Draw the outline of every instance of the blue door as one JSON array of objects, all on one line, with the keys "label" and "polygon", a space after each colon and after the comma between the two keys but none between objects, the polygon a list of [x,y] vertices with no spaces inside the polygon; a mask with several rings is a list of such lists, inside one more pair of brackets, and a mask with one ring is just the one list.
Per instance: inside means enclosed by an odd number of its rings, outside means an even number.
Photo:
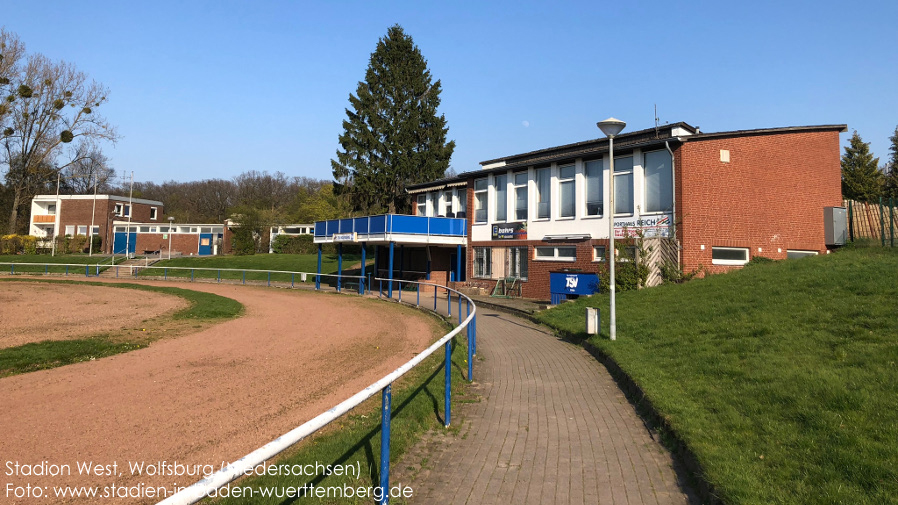
[{"label": "blue door", "polygon": [[198,254],[202,256],[212,254],[212,233],[203,233],[200,234]]},{"label": "blue door", "polygon": [[114,232],[114,239],[113,250],[114,254],[126,254],[126,246],[128,249],[128,253],[133,254],[136,249],[136,233],[132,232],[128,238],[125,232]]}]

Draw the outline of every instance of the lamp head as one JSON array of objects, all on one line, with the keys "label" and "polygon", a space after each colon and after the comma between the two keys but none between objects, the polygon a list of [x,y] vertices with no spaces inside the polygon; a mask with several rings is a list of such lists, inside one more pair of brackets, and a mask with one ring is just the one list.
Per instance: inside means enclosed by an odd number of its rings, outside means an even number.
[{"label": "lamp head", "polygon": [[625,122],[612,117],[605,120],[596,123],[602,132],[607,136],[611,138],[615,137],[617,135],[625,128],[626,124]]}]

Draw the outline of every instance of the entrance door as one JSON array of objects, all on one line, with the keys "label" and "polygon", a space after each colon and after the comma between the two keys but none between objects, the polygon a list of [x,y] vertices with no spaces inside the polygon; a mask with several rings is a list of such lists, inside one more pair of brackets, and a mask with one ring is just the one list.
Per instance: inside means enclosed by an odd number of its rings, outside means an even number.
[{"label": "entrance door", "polygon": [[[128,249],[127,254],[133,254],[136,250],[136,233],[134,232],[127,234],[124,232],[114,232],[114,239],[113,250],[114,254],[126,254],[126,246]],[[130,234],[130,237],[126,236]]]},{"label": "entrance door", "polygon": [[199,245],[198,254],[202,256],[212,254],[212,233],[200,233]]},{"label": "entrance door", "polygon": [[457,253],[453,251],[450,255],[450,282],[462,282],[466,281],[465,268],[465,256],[462,257],[461,272],[457,272],[457,268],[458,264],[457,259]]}]

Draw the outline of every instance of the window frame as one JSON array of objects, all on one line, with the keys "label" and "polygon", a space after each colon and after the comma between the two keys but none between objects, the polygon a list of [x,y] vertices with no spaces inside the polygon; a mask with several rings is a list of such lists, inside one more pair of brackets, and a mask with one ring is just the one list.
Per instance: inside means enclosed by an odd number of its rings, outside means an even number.
[{"label": "window frame", "polygon": [[417,215],[422,216],[427,216],[427,209],[426,211],[427,203],[427,197],[426,193],[419,193],[416,198],[416,203]]},{"label": "window frame", "polygon": [[[489,209],[489,200],[488,195],[489,181],[487,177],[474,179],[474,223],[487,223],[489,217],[488,213]],[[483,188],[478,190],[478,183],[483,182]],[[478,208],[478,204],[480,204],[480,208]]]},{"label": "window frame", "polygon": [[453,210],[454,206],[453,197],[454,199],[454,193],[451,189],[447,189],[441,192],[442,196],[442,200],[443,212],[442,216],[447,217],[454,216]]},{"label": "window frame", "polygon": [[157,220],[158,214],[158,208],[156,207],[150,207],[150,220]]},{"label": "window frame", "polygon": [[[593,246],[593,262],[598,262],[605,263],[607,255],[607,246]],[[601,248],[601,253],[598,252]]]},{"label": "window frame", "polygon": [[[496,201],[494,216],[494,222],[499,222],[503,223],[508,221],[508,173],[499,173],[493,175],[495,197]],[[500,192],[502,196],[500,197]]]},{"label": "window frame", "polygon": [[[576,164],[572,163],[558,166],[558,174],[557,181],[559,201],[558,215],[560,219],[572,219],[576,218],[577,196],[576,180],[577,176]],[[568,207],[570,211],[569,215],[565,214],[564,188],[568,185],[572,186],[570,192],[572,200]],[[569,169],[571,173],[569,177],[563,177],[562,172]]]},{"label": "window frame", "polygon": [[466,195],[467,190],[466,187],[458,187],[455,191],[458,202],[458,207],[456,213],[456,218],[462,218],[466,217],[466,210],[467,206]]},{"label": "window frame", "polygon": [[[674,202],[673,189],[674,185],[673,178],[673,162],[668,151],[664,149],[643,152],[643,186],[644,210],[641,214],[663,214],[673,212],[673,200]],[[650,209],[649,206],[650,198],[649,200],[648,169],[648,155],[661,154],[666,155],[668,162],[667,169],[667,176],[669,184],[667,197],[670,204],[668,208]]]},{"label": "window frame", "polygon": [[[635,167],[633,164],[633,154],[615,157],[614,162],[615,163],[614,172],[610,175],[614,178],[614,203],[613,216],[629,216],[635,214]],[[618,188],[622,186],[618,182],[618,178],[621,178],[629,176],[629,182],[628,186],[630,197],[631,206],[629,211],[618,212],[617,210],[620,200],[617,196]],[[622,170],[618,170],[618,161],[628,158],[632,161],[629,169]]]},{"label": "window frame", "polygon": [[[529,218],[529,172],[525,170],[513,173],[512,176],[512,183],[514,195],[514,213],[515,221],[527,221]],[[519,176],[524,176],[524,182],[520,184],[517,180]],[[518,198],[519,192],[523,189],[523,200]],[[523,201],[523,208],[518,208],[518,202]],[[520,212],[524,213],[522,218]]]},{"label": "window frame", "polygon": [[[576,246],[534,246],[534,261],[545,261],[568,262],[576,262]],[[573,249],[573,256],[561,256],[560,251],[562,249]],[[553,250],[553,256],[539,256],[540,251],[550,250],[549,249]]]},{"label": "window frame", "polygon": [[[477,278],[488,279],[492,279],[492,247],[474,247],[473,252],[472,277]],[[478,260],[481,260],[480,271],[478,271]]]},{"label": "window frame", "polygon": [[[715,246],[714,246],[712,246],[712,265],[733,266],[741,266],[747,264],[750,259],[750,248],[746,247]],[[721,259],[717,259],[713,258],[715,250],[720,251],[744,251],[745,255],[745,260]]]},{"label": "window frame", "polygon": [[[585,188],[585,213],[584,217],[595,217],[600,218],[604,216],[604,160],[600,158],[592,160],[585,161],[583,170],[586,187]],[[592,179],[598,186],[598,196],[599,200],[596,202],[590,202],[590,182]],[[590,177],[589,165],[594,165],[598,164],[598,172],[594,177]],[[598,213],[590,213],[590,205],[597,205]]]},{"label": "window frame", "polygon": [[[819,251],[811,250],[805,250],[787,249],[787,259],[800,259],[808,257],[815,256],[819,255]],[[791,253],[793,256],[789,256]]]},{"label": "window frame", "polygon": [[[509,275],[506,277],[513,277],[522,281],[527,281],[529,273],[528,258],[528,246],[506,247],[506,271]],[[518,265],[518,273],[523,275],[510,275],[514,269],[514,262],[516,258]]]},{"label": "window frame", "polygon": [[[551,220],[552,216],[551,209],[552,205],[551,190],[551,184],[552,176],[551,167],[534,168],[534,176],[536,203],[536,220]],[[544,192],[540,187],[540,174],[546,174],[546,180]],[[545,216],[541,215],[543,207],[545,210]]]}]

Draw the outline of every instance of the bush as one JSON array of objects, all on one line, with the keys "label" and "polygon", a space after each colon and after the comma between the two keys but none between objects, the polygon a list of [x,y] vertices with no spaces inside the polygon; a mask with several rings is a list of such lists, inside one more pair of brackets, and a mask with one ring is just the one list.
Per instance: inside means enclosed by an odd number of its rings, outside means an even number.
[{"label": "bush", "polygon": [[232,228],[233,234],[233,253],[236,255],[254,255],[256,251],[256,242],[252,229],[242,226]]},{"label": "bush", "polygon": [[272,250],[278,254],[312,254],[317,252],[317,245],[313,243],[313,235],[302,235],[294,236],[278,234],[272,244]]},{"label": "bush", "polygon": [[26,235],[20,235],[13,234],[0,236],[0,254],[25,254],[34,255],[37,251],[37,237]]}]

